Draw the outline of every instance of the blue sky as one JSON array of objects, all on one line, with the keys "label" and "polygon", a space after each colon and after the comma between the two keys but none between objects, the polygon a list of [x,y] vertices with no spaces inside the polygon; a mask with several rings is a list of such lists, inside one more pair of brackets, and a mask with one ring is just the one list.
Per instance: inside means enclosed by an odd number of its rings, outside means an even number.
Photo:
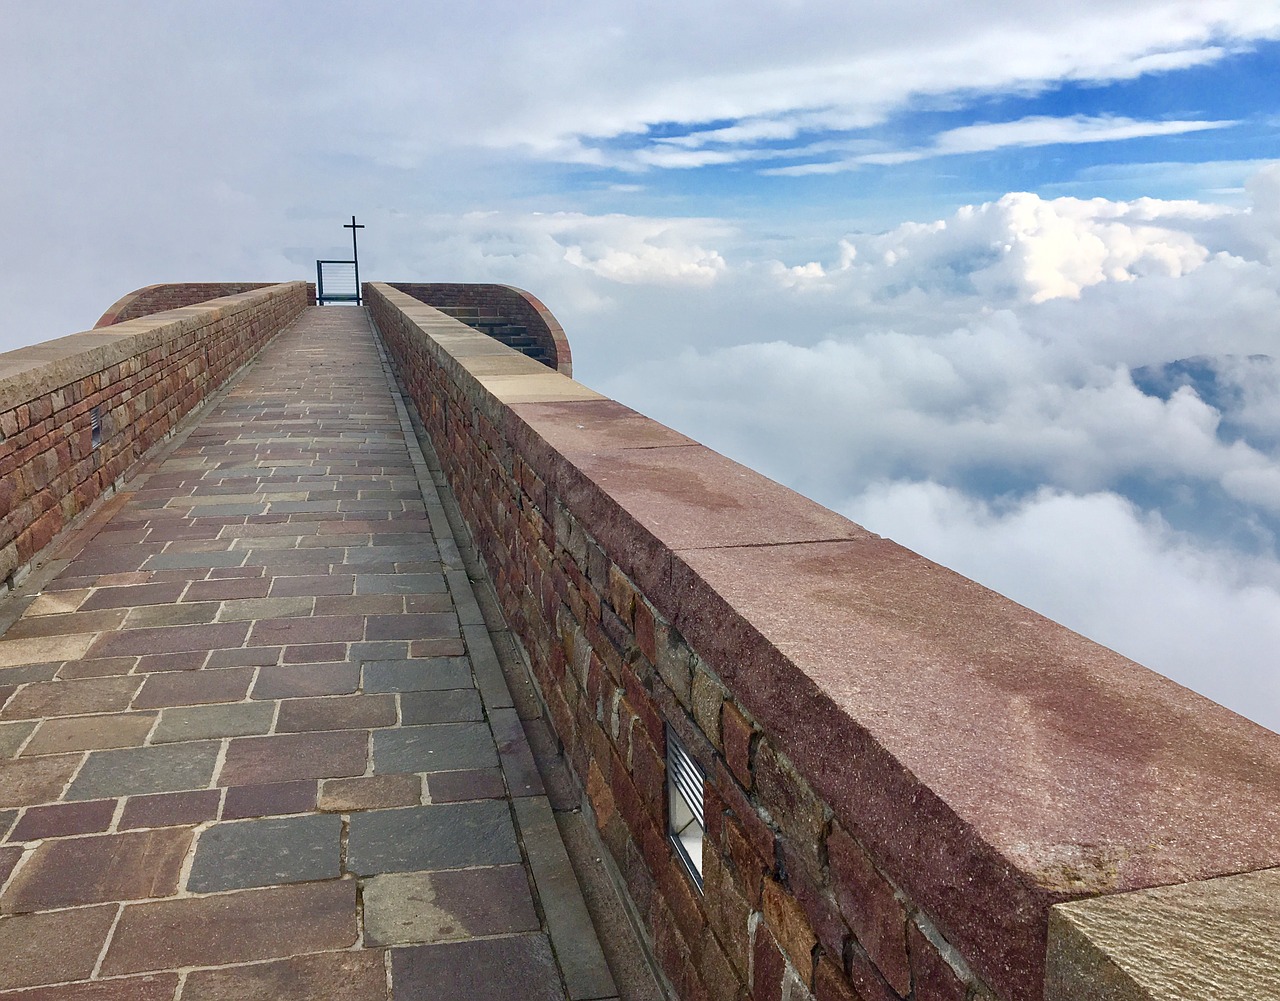
[{"label": "blue sky", "polygon": [[318,258],[344,254],[350,214],[361,219],[362,275],[394,280],[501,281],[534,290],[568,329],[580,379],[1277,730],[1280,723],[1280,263],[1280,0],[968,0],[823,0],[483,3],[440,5],[306,3],[64,2],[7,5],[0,45],[0,296],[0,351],[87,328],[123,292],[157,281],[308,279]]}]

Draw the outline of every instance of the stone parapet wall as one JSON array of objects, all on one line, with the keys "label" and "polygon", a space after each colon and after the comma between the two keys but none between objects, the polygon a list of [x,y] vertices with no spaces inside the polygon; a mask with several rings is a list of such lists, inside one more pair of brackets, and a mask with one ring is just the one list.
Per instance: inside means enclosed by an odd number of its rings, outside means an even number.
[{"label": "stone parapet wall", "polygon": [[443,309],[474,308],[482,312],[504,317],[510,322],[522,325],[543,349],[550,362],[550,367],[567,376],[572,376],[572,361],[569,343],[561,325],[540,301],[528,292],[513,286],[478,283],[392,283],[391,287],[427,304]]},{"label": "stone parapet wall", "polygon": [[[301,281],[249,291],[0,354],[0,581],[10,581],[67,525],[107,491],[153,446],[172,433],[179,421],[244,364],[305,307],[307,291]],[[92,416],[96,409],[100,422],[100,444],[93,445]]]},{"label": "stone parapet wall", "polygon": [[[1047,954],[1055,955],[1051,999],[1129,997],[1080,979],[1097,966],[1050,937],[1050,916],[1064,902],[1280,866],[1280,737],[936,564],[858,526],[673,431],[519,355],[387,285],[370,285],[368,303],[488,564],[509,623],[523,643],[555,727],[588,797],[600,834],[646,928],[658,962],[682,1000],[959,1001],[1045,998]],[[666,835],[667,733],[675,734],[705,773],[702,889],[690,879]],[[1055,925],[1070,932],[1083,920],[1069,916]]]},{"label": "stone parapet wall", "polygon": [[[230,282],[202,282],[198,283],[166,283],[150,285],[126,294],[104,312],[95,325],[94,330],[172,309],[203,303],[215,299],[270,287],[278,283]],[[314,305],[316,297],[315,283],[307,283],[308,303]]]}]

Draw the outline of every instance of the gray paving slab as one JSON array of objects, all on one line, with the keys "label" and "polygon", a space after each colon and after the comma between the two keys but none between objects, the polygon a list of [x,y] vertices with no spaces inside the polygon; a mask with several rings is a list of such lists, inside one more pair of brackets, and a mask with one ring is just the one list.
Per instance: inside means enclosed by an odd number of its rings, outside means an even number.
[{"label": "gray paving slab", "polygon": [[484,717],[479,691],[468,688],[451,690],[403,692],[400,696],[401,721],[405,726],[438,723],[481,721]]},{"label": "gray paving slab", "polygon": [[152,744],[260,734],[266,734],[271,728],[276,709],[274,702],[241,703],[176,707],[162,710],[159,721],[151,737]]},{"label": "gray paving slab", "polygon": [[392,982],[396,1001],[436,1001],[441,998],[482,998],[486,1001],[563,1001],[565,995],[548,941],[543,934],[524,935],[392,949]]},{"label": "gray paving slab", "polygon": [[350,816],[347,849],[347,869],[358,875],[513,864],[521,861],[508,803],[499,799],[362,812]]},{"label": "gray paving slab", "polygon": [[200,833],[187,885],[190,891],[200,893],[336,878],[340,875],[342,821],[340,816],[319,814],[302,816],[246,820],[216,824]]},{"label": "gray paving slab", "polygon": [[424,772],[492,767],[500,763],[492,734],[486,724],[465,722],[412,726],[373,732],[373,760],[375,773]]},{"label": "gray paving slab", "polygon": [[202,741],[167,745],[95,751],[89,754],[65,796],[67,800],[87,800],[205,788],[211,780],[221,747],[220,741]]},{"label": "gray paving slab", "polygon": [[471,666],[464,657],[452,658],[428,658],[409,660],[373,661],[363,664],[363,684],[366,692],[402,692],[444,690],[472,687]]}]

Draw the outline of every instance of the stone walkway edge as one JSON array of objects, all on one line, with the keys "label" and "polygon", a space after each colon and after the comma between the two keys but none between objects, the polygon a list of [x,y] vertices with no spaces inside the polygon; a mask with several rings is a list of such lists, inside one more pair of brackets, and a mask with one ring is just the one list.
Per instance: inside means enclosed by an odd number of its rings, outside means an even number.
[{"label": "stone walkway edge", "polygon": [[616,985],[592,926],[521,718],[449,521],[390,368],[363,308],[312,307],[278,337],[23,583],[0,607],[0,998],[64,1001],[468,997],[598,1001],[636,995]]}]

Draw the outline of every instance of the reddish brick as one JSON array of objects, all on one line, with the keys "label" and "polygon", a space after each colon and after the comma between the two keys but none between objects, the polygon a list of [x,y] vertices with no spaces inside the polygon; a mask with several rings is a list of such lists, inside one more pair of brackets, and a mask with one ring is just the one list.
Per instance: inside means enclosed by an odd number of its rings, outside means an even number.
[{"label": "reddish brick", "polygon": [[726,761],[731,771],[745,789],[750,790],[753,784],[752,765],[753,744],[755,737],[755,729],[733,702],[725,700],[722,707],[721,724],[721,735]]},{"label": "reddish brick", "polygon": [[893,888],[876,869],[870,858],[856,841],[837,825],[833,825],[826,842],[833,889],[837,903],[862,947],[885,978],[898,993],[905,996],[910,989],[911,979],[906,942],[907,918],[904,905],[897,899]]},{"label": "reddish brick", "polygon": [[367,766],[368,744],[368,731],[332,731],[312,734],[291,734],[235,738],[230,741],[218,780],[220,785],[251,785],[290,780],[353,776],[364,774]]},{"label": "reddish brick", "polygon": [[814,990],[815,1001],[865,1001],[855,991],[845,976],[842,969],[825,954],[820,959],[815,969]]},{"label": "reddish brick", "polygon": [[355,880],[335,880],[125,906],[101,969],[102,977],[192,966],[216,966],[280,958],[300,954],[347,948],[357,940]]},{"label": "reddish brick", "polygon": [[134,700],[135,708],[154,708],[236,702],[243,700],[254,677],[254,669],[247,667],[187,672],[177,672],[153,675],[147,678]]},{"label": "reddish brick", "polygon": [[968,995],[967,987],[924,934],[913,922],[908,929],[911,974],[914,987],[914,997],[922,1001],[965,1001]]},{"label": "reddish brick", "polygon": [[0,990],[11,990],[84,979],[92,972],[117,912],[117,905],[101,906],[6,917],[0,920],[0,955],[5,959],[0,964]]},{"label": "reddish brick", "polygon": [[168,828],[106,836],[51,840],[41,843],[0,899],[0,910],[10,913],[102,902],[166,896],[176,892],[182,864],[191,842],[191,830],[182,828]]},{"label": "reddish brick", "polygon": [[752,952],[753,956],[751,981],[750,985],[752,1001],[782,1001],[782,983],[785,970],[785,960],[776,940],[763,920],[760,920],[754,931]]},{"label": "reddish brick", "polygon": [[222,815],[223,820],[293,814],[315,811],[317,803],[317,782],[311,780],[236,786],[227,789]]},{"label": "reddish brick", "polygon": [[9,836],[10,841],[31,841],[46,838],[61,837],[105,831],[110,826],[116,806],[116,800],[112,799],[34,807],[26,811]]},{"label": "reddish brick", "polygon": [[128,797],[118,826],[120,830],[178,826],[193,826],[217,817],[221,799],[221,791],[215,789],[184,792],[154,794]]}]

